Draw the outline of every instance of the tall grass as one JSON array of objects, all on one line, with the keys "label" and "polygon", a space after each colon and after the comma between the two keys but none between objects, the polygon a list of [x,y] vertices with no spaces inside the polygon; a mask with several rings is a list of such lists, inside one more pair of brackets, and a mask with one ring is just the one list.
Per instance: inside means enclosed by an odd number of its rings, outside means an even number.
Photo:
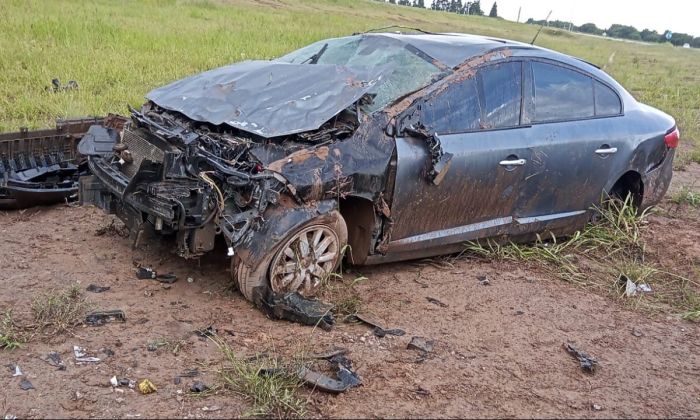
[{"label": "tall grass", "polygon": [[[262,2],[250,0],[208,1],[156,0],[142,1],[20,0],[2,0],[0,4],[0,132],[21,126],[36,127],[49,125],[57,117],[126,112],[127,104],[139,105],[148,91],[167,82],[211,68],[246,59],[269,59],[319,39],[390,25],[413,26],[432,31],[468,32],[529,42],[537,27],[484,17],[460,15],[385,4],[367,0],[281,0]],[[602,66],[641,100],[664,110],[677,118],[685,142],[698,139],[700,131],[700,51],[672,47],[668,45],[644,45],[571,34],[552,29],[539,35],[537,44],[577,56]],[[79,90],[54,93],[46,90],[53,78],[78,81]]]}]

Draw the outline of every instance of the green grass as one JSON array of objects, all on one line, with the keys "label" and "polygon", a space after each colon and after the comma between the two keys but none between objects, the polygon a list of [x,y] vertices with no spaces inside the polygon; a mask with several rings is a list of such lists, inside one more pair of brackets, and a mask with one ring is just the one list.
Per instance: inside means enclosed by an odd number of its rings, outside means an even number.
[{"label": "green grass", "polygon": [[[203,1],[154,0],[141,2],[100,0],[93,2],[74,0],[2,0],[0,4],[0,49],[4,58],[0,61],[0,132],[22,127],[50,126],[56,117],[126,113],[127,104],[139,105],[148,91],[160,85],[197,72],[245,59],[269,59],[319,39],[390,25],[414,26],[433,31],[454,31],[488,35],[529,42],[538,27],[484,17],[466,16],[390,5],[364,0],[275,0],[256,2],[251,0]],[[640,100],[668,112],[677,119],[685,144],[700,137],[700,51],[672,47],[668,45],[647,45],[615,41],[548,29],[540,34],[536,44],[578,56],[602,66]],[[55,93],[45,90],[55,76],[63,81],[77,80],[80,90]]]},{"label": "green grass", "polygon": [[84,294],[78,286],[75,285],[61,291],[51,291],[34,299],[31,306],[32,313],[37,324],[36,327],[50,334],[58,334],[66,332],[70,332],[73,328],[82,323],[87,312],[92,307],[85,299]]},{"label": "green grass", "polygon": [[13,319],[12,310],[5,312],[0,318],[0,349],[11,350],[21,347],[24,340],[18,331]]},{"label": "green grass", "polygon": [[693,207],[700,206],[700,193],[694,191],[691,187],[687,186],[682,186],[678,191],[671,196],[671,201],[677,204],[687,204]]},{"label": "green grass", "polygon": [[215,337],[214,341],[224,357],[219,374],[225,388],[241,396],[249,402],[251,406],[242,416],[246,418],[260,416],[268,418],[272,417],[277,418],[303,417],[306,413],[306,400],[299,396],[298,391],[302,384],[296,373],[300,365],[299,362],[283,363],[276,357],[263,355],[246,360],[236,355],[227,343]]}]

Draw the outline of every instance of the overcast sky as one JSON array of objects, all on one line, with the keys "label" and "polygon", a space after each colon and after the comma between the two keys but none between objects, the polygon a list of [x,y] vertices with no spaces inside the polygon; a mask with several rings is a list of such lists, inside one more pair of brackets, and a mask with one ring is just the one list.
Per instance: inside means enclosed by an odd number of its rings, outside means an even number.
[{"label": "overcast sky", "polygon": [[[614,23],[631,25],[640,30],[648,28],[661,33],[668,29],[677,32],[687,33],[696,36],[700,36],[700,0],[694,0],[584,0],[497,0],[499,16],[515,21],[517,17],[519,7],[522,7],[520,21],[523,22],[529,18],[538,20],[546,18],[548,12],[552,10],[551,20],[569,21],[579,25],[589,22],[595,23],[598,27],[607,28]],[[481,8],[488,15],[494,0],[481,0]]]}]

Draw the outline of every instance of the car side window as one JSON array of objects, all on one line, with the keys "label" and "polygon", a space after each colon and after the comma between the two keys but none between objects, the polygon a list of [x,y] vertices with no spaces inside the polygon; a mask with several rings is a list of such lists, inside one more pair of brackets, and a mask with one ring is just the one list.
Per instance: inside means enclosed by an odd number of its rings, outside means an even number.
[{"label": "car side window", "polygon": [[576,119],[586,118],[595,116],[593,88],[593,79],[581,73],[562,67],[540,62],[532,62],[534,97],[534,114],[531,119],[535,122],[543,122]]},{"label": "car side window", "polygon": [[595,95],[595,116],[612,116],[621,114],[621,104],[619,96],[609,87],[597,81],[594,83]]},{"label": "car side window", "polygon": [[514,127],[518,125],[520,120],[522,89],[521,62],[508,62],[481,67],[477,74],[482,112],[481,129]]},{"label": "car side window", "polygon": [[442,93],[435,97],[424,101],[420,106],[420,122],[426,127],[429,132],[436,132],[442,134],[456,133],[479,130],[480,126],[481,111],[475,78],[471,78],[452,85]]}]

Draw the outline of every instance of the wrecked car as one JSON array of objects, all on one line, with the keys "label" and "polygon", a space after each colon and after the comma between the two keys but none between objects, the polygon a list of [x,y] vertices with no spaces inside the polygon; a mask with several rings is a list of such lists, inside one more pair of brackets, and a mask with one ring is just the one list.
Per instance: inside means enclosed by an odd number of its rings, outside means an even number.
[{"label": "wrecked car", "polygon": [[465,34],[368,33],[320,41],[274,60],[242,62],[204,72],[150,91],[142,108],[131,110],[130,119],[121,129],[95,124],[79,144],[94,176],[81,180],[81,197],[119,216],[136,235],[145,228],[175,237],[179,254],[190,259],[213,250],[218,235],[225,240],[231,260],[231,273],[245,297],[252,300],[260,293],[313,295],[345,256],[351,264],[373,264],[462,251],[465,241],[487,238],[532,239],[536,233],[568,234],[583,226],[592,217],[591,207],[607,195],[624,197],[629,193],[640,208],[658,202],[668,187],[679,134],[673,117],[636,101],[622,86],[597,67],[576,58],[528,44]]}]

